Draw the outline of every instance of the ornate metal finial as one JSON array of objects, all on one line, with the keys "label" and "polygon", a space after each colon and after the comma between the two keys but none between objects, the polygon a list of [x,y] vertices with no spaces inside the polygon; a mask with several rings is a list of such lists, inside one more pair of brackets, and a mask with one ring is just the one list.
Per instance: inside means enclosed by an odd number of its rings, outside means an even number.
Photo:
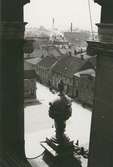
[{"label": "ornate metal finial", "polygon": [[[40,144],[46,149],[46,150],[50,155],[54,155],[52,156],[59,161],[60,159],[60,162],[66,161],[69,163],[70,158],[71,160],[73,159],[75,163],[75,158],[76,160],[77,166],[81,167],[81,163],[80,160],[76,159],[74,156],[74,152],[75,146],[72,140],[67,136],[65,132],[66,126],[66,121],[71,117],[72,113],[72,109],[71,104],[72,106],[72,100],[63,92],[64,90],[64,84],[62,80],[60,80],[58,84],[58,91],[60,92],[56,98],[51,102],[49,104],[49,117],[53,119],[54,120],[55,128],[55,135],[54,135],[50,138],[46,137],[46,142]],[[77,144],[79,144],[79,141],[77,141]],[[77,149],[78,151],[78,147],[77,145]],[[82,151],[83,153],[83,148]],[[65,166],[64,164],[63,166]]]},{"label": "ornate metal finial", "polygon": [[58,84],[58,89],[60,93],[59,94],[57,97],[57,98],[54,99],[53,102],[49,103],[50,105],[49,111],[49,115],[53,120],[54,118],[55,123],[56,135],[56,141],[62,142],[63,141],[66,139],[67,139],[64,133],[65,131],[66,124],[66,120],[69,119],[72,113],[71,103],[71,99],[63,93],[64,89],[64,84],[62,80],[60,80]]}]

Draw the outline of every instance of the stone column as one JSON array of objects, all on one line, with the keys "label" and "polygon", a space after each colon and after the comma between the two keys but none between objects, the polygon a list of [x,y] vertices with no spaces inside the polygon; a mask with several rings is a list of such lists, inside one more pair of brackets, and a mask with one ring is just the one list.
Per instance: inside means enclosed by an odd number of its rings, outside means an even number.
[{"label": "stone column", "polygon": [[90,141],[89,156],[88,167],[109,167],[113,166],[113,4],[112,0],[94,0],[102,6],[101,15],[101,23],[96,25],[98,25],[98,34],[99,38],[98,41],[90,42],[89,43],[88,49],[89,53],[97,54],[96,75],[95,95],[94,110],[92,114],[92,121],[91,130]]},{"label": "stone column", "polygon": [[0,13],[0,166],[9,167],[17,166],[20,167],[26,167],[30,165],[28,163],[25,159],[24,144],[24,59],[23,50],[24,36],[25,24],[23,21],[23,5],[29,1],[25,0],[0,0],[0,8],[1,6]]}]

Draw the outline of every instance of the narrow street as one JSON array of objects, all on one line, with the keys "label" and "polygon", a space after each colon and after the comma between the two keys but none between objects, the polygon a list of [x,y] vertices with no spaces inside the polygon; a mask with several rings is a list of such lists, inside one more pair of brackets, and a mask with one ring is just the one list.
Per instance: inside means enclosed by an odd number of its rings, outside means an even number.
[{"label": "narrow street", "polygon": [[[37,98],[40,102],[40,104],[32,106],[26,107],[25,110],[25,136],[26,156],[29,157],[33,157],[40,154],[42,151],[43,153],[43,149],[40,145],[40,141],[44,140],[46,137],[47,136],[52,136],[54,131],[54,123],[53,121],[48,115],[49,102],[51,102],[54,97],[58,95],[56,94],[52,94],[47,87],[44,86],[38,83],[37,84]],[[70,138],[74,140],[76,142],[77,138],[79,141],[80,145],[83,145],[84,147],[88,147],[89,141],[90,130],[91,118],[91,111],[82,107],[82,106],[74,102],[72,102],[72,116],[67,122],[67,126],[66,131]]]}]

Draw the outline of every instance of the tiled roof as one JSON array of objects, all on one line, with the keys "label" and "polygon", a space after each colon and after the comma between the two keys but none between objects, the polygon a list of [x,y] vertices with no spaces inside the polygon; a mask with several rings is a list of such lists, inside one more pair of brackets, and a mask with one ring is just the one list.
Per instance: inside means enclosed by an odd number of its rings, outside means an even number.
[{"label": "tiled roof", "polygon": [[34,50],[31,54],[30,56],[32,57],[36,57],[40,58],[42,55],[42,50],[38,49],[34,49]]},{"label": "tiled roof", "polygon": [[28,59],[25,61],[31,64],[35,65],[41,61],[41,58],[37,57],[36,58]]},{"label": "tiled roof", "polygon": [[51,67],[57,60],[58,59],[53,56],[48,56],[44,58],[37,64],[40,66],[47,68]]},{"label": "tiled roof", "polygon": [[90,56],[84,51],[85,52],[78,53],[77,52],[76,57],[80,58],[83,57],[83,59],[87,59],[91,57],[92,56]]},{"label": "tiled roof", "polygon": [[54,46],[49,46],[48,49],[48,55],[54,55],[54,57],[57,57],[55,58],[60,57],[64,55],[66,54],[64,53],[60,50],[58,50],[60,49]]},{"label": "tiled roof", "polygon": [[52,70],[53,72],[62,73],[64,76],[73,77],[74,74],[82,70],[89,69],[87,68],[92,68],[92,64],[86,60],[83,60],[79,58],[71,56],[65,56],[59,60],[55,65]]},{"label": "tiled roof", "polygon": [[95,70],[93,69],[88,69],[81,71],[73,75],[79,77],[81,76],[79,75],[89,75],[95,77]]}]

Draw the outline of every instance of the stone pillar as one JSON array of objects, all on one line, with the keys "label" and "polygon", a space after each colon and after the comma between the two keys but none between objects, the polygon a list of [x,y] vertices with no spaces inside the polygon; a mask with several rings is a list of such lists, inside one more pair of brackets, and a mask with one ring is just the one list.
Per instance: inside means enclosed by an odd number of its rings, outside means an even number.
[{"label": "stone pillar", "polygon": [[113,4],[112,0],[94,0],[102,6],[101,15],[101,23],[96,25],[98,25],[98,34],[99,38],[98,41],[90,42],[89,41],[88,51],[94,54],[97,54],[96,77],[95,94],[94,110],[92,114],[92,121],[91,130],[90,141],[89,156],[88,167],[109,167],[113,166]]},{"label": "stone pillar", "polygon": [[25,24],[23,21],[23,5],[29,1],[25,0],[9,0],[11,1],[5,0],[0,0],[0,5],[1,9],[0,14],[0,166],[9,167],[17,166],[20,167],[25,167],[29,166],[28,162],[25,160],[24,143],[24,59],[23,50],[24,36]]}]

